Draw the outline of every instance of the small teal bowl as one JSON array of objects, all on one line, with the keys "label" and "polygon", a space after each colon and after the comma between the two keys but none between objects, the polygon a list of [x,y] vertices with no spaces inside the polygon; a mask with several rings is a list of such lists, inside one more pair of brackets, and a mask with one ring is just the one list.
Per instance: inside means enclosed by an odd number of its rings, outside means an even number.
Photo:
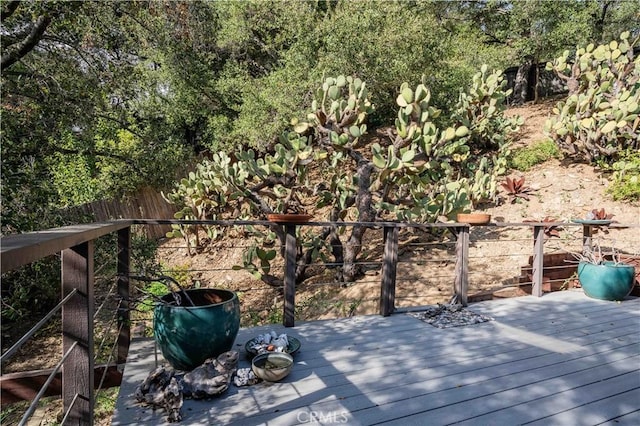
[{"label": "small teal bowl", "polygon": [[590,297],[603,300],[616,301],[624,299],[631,291],[634,285],[635,269],[632,265],[616,263],[608,261],[598,265],[587,262],[580,262],[578,266],[578,277],[581,285],[586,295]]}]

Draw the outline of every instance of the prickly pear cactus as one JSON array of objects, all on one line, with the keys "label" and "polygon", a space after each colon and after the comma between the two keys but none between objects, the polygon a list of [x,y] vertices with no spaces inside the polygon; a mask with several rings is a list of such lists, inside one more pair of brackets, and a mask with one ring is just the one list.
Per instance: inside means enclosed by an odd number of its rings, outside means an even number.
[{"label": "prickly pear cactus", "polygon": [[[489,73],[487,67],[483,66],[480,72],[475,75],[469,93],[461,93],[458,102],[447,127],[438,126],[435,120],[440,117],[442,111],[430,105],[431,94],[424,82],[413,89],[405,82],[401,87],[396,102],[400,108],[395,122],[396,134],[391,145],[385,149],[377,144],[372,145],[373,163],[379,169],[378,184],[382,189],[383,196],[378,205],[380,210],[391,212],[400,220],[415,221],[432,221],[441,216],[453,217],[457,213],[470,210],[474,204],[492,199],[496,196],[497,177],[505,173],[510,141],[509,134],[517,130],[522,123],[521,117],[504,118],[505,102],[509,92],[503,90],[503,78],[500,71]],[[405,197],[393,201],[391,194]]]},{"label": "prickly pear cactus", "polygon": [[[389,141],[367,145],[366,118],[373,109],[364,81],[351,76],[324,77],[306,116],[291,120],[290,129],[281,136],[271,151],[260,157],[255,152],[240,150],[231,158],[220,152],[202,163],[167,196],[170,201],[182,207],[175,217],[187,219],[256,219],[273,212],[284,212],[296,194],[302,194],[314,212],[324,208],[329,216],[317,220],[373,222],[390,216],[404,221],[432,221],[441,216],[451,216],[460,211],[469,210],[474,203],[491,198],[495,191],[496,175],[504,172],[508,133],[517,128],[518,123],[503,117],[505,93],[501,87],[502,77],[499,73],[489,73],[486,67],[474,78],[471,95],[462,95],[453,118],[444,121],[439,110],[430,104],[431,94],[424,82],[413,89],[406,83],[402,84],[396,101],[399,108],[394,129],[389,131]],[[297,282],[304,281],[306,266],[317,260],[342,264],[343,279],[349,281],[357,276],[357,259],[366,227],[353,227],[343,243],[345,229],[323,230],[318,228],[298,227],[301,248],[298,252]],[[254,243],[244,254],[242,265],[237,265],[270,285],[282,285],[282,280],[273,275],[271,263],[276,257],[273,241],[285,242],[282,226],[243,228],[254,237]],[[185,237],[197,236],[197,230],[177,226],[172,234]],[[320,181],[311,182],[308,175],[311,168],[320,174]]]},{"label": "prickly pear cactus", "polygon": [[615,161],[621,152],[627,149],[640,150],[640,57],[634,57],[632,45],[629,41],[629,32],[620,34],[620,40],[596,46],[592,44],[577,50],[571,62],[568,51],[547,65],[547,70],[553,70],[562,78],[567,81],[569,92],[567,99],[558,103],[553,111],[554,115],[548,119],[545,125],[545,131],[558,145],[564,152],[572,156],[590,161],[601,159],[610,162]]}]

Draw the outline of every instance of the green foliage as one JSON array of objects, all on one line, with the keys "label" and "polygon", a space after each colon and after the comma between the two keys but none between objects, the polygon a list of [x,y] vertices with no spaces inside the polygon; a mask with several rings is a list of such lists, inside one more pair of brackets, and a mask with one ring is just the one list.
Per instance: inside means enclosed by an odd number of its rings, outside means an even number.
[{"label": "green foliage", "polygon": [[120,388],[118,387],[112,387],[110,388],[98,390],[95,395],[94,421],[108,421],[112,418],[116,405],[118,395]]},{"label": "green foliage", "polygon": [[[161,297],[169,293],[169,290],[164,282],[153,281],[155,282],[145,283],[142,289],[143,293],[148,296],[149,295],[157,297]],[[141,302],[137,304],[136,309],[141,312],[150,312],[154,307],[157,300],[153,297],[144,297]]]},{"label": "green foliage", "polygon": [[624,200],[634,202],[640,201],[640,152],[630,150],[623,153],[620,159],[612,164],[609,169],[613,171],[612,176],[612,180],[607,192],[612,195],[614,200]]},{"label": "green foliage", "polygon": [[60,260],[54,256],[40,261],[32,263],[2,276],[3,291],[1,300],[2,306],[2,323],[9,323],[25,319],[46,312],[56,304],[60,294]]},{"label": "green foliage", "polygon": [[534,143],[528,146],[513,150],[508,160],[509,164],[509,167],[521,171],[527,171],[534,166],[545,162],[553,158],[560,159],[562,155],[557,145],[551,139],[546,139]]},{"label": "green foliage", "polygon": [[629,43],[629,32],[620,35],[620,41],[613,40],[609,43],[596,46],[592,44],[577,49],[572,65],[567,51],[552,63],[547,63],[547,69],[552,69],[567,80],[570,92],[567,99],[558,103],[554,110],[554,115],[545,124],[545,131],[560,147],[566,153],[574,157],[591,161],[601,159],[607,162],[612,162],[619,156],[619,152],[629,149],[636,150],[640,149],[640,86],[638,82],[640,78],[640,57],[633,58],[633,45]]}]

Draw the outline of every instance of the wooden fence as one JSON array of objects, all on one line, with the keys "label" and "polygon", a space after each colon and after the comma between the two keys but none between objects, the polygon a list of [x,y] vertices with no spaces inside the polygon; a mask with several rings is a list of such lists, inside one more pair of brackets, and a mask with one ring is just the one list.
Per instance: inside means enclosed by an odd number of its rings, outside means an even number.
[{"label": "wooden fence", "polygon": [[[144,188],[134,195],[131,195],[124,199],[101,200],[81,205],[68,208],[62,211],[64,217],[77,218],[78,222],[82,218],[89,217],[94,222],[101,222],[119,219],[145,219],[149,218],[166,219],[173,219],[176,208],[165,200],[159,192],[151,188]],[[149,238],[156,239],[162,238],[171,229],[170,225],[165,225],[150,226],[144,227],[144,232]]]}]

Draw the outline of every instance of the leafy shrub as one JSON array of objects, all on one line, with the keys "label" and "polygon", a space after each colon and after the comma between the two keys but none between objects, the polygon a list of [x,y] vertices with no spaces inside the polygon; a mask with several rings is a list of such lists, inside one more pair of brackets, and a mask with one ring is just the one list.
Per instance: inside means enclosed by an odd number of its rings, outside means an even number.
[{"label": "leafy shrub", "polygon": [[530,169],[534,166],[545,162],[553,158],[562,158],[562,155],[557,145],[551,139],[545,139],[537,142],[531,145],[513,150],[509,158],[509,166],[514,169],[521,171],[526,171]]},{"label": "leafy shrub", "polygon": [[136,309],[141,312],[147,312],[151,311],[154,307],[156,302],[156,297],[161,297],[168,293],[167,285],[161,282],[155,281],[146,284],[142,290],[143,294],[151,297],[143,297],[142,301],[137,305]]},{"label": "leafy shrub", "polygon": [[607,191],[616,200],[640,201],[640,152],[628,150],[622,155],[620,160],[613,163],[609,170],[613,171],[611,184]]},{"label": "leafy shrub", "polygon": [[558,75],[567,81],[569,95],[565,101],[559,102],[553,111],[555,115],[549,118],[545,124],[545,131],[560,147],[563,151],[574,157],[591,161],[602,159],[609,163],[616,160],[620,152],[629,149],[640,150],[640,57],[634,58],[633,45],[628,42],[629,32],[625,32],[620,35],[620,40],[597,46],[590,44],[585,48],[578,48],[572,65],[569,61],[569,51],[565,51],[563,55],[547,65],[547,70],[555,70]]}]

